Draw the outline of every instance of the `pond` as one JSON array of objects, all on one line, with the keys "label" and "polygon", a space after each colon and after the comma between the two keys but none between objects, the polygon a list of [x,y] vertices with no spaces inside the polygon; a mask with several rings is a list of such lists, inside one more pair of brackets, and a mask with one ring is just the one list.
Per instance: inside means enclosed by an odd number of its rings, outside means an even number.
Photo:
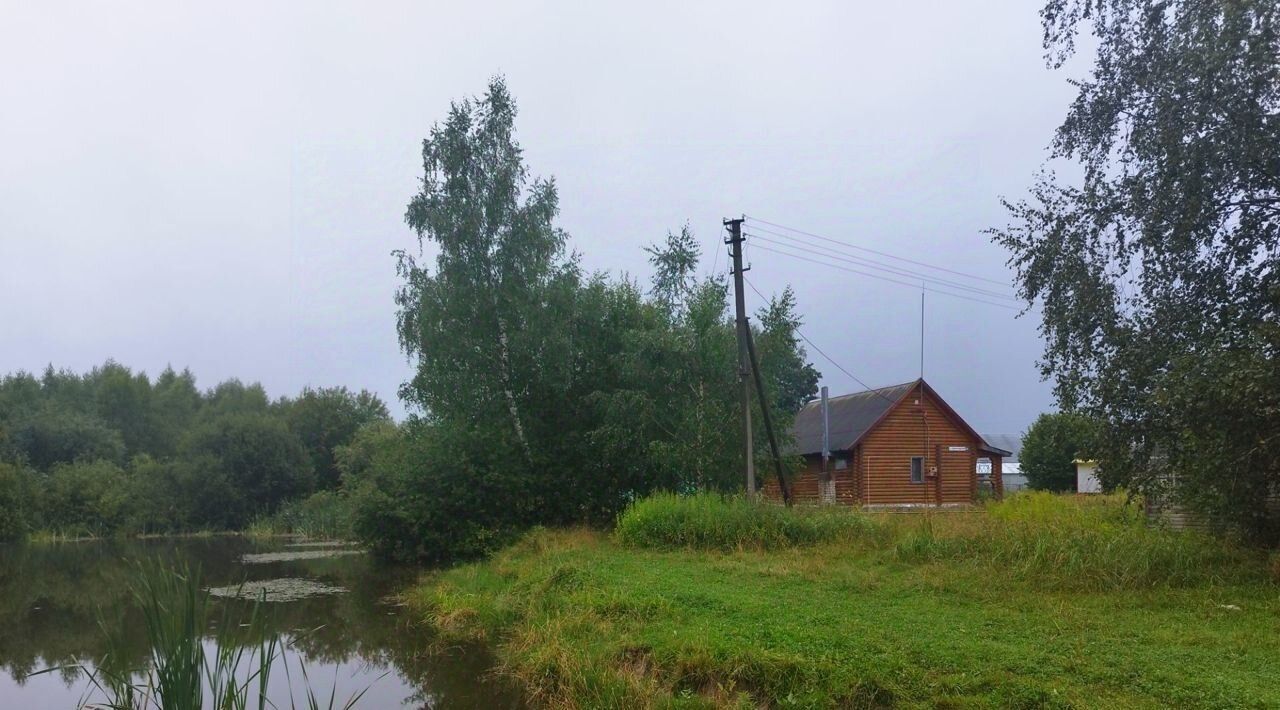
[{"label": "pond", "polygon": [[92,685],[86,673],[71,669],[31,676],[44,668],[93,667],[102,661],[112,637],[113,662],[125,661],[131,669],[144,667],[150,651],[141,610],[134,603],[130,590],[138,575],[138,563],[158,560],[167,565],[186,565],[200,570],[204,587],[212,589],[215,620],[225,611],[245,619],[250,603],[235,597],[237,590],[255,594],[264,589],[273,601],[262,604],[262,618],[284,641],[283,663],[289,666],[293,678],[286,683],[282,666],[272,671],[271,700],[281,708],[306,704],[297,678],[304,667],[308,686],[324,703],[334,694],[337,706],[364,690],[357,708],[520,708],[515,691],[491,672],[492,660],[482,648],[452,646],[443,650],[432,648],[430,633],[412,622],[392,596],[414,581],[416,570],[381,565],[357,548],[297,543],[284,539],[259,540],[236,536],[0,545],[0,708],[64,709],[80,707]]}]

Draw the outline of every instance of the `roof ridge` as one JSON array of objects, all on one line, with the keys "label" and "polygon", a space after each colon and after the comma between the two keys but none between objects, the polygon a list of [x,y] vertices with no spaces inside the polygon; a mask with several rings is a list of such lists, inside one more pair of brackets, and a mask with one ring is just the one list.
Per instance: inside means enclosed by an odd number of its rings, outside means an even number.
[{"label": "roof ridge", "polygon": [[[918,379],[897,384],[875,388],[871,388],[857,392],[847,393],[842,395],[828,396],[828,402],[853,397],[871,395],[888,390],[914,385],[922,380]],[[821,398],[808,401],[805,406],[820,403]]]}]

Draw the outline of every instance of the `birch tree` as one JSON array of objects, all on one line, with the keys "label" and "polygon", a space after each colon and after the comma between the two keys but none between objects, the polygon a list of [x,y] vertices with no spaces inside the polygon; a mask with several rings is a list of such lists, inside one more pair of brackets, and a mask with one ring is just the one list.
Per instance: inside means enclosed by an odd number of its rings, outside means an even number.
[{"label": "birch tree", "polygon": [[402,397],[421,408],[429,417],[483,422],[495,407],[503,412],[510,434],[529,464],[533,459],[527,410],[541,339],[555,336],[555,329],[532,329],[554,280],[574,265],[564,258],[565,234],[552,225],[559,205],[553,181],[529,177],[513,128],[516,108],[503,80],[494,79],[483,96],[453,103],[446,121],[433,127],[422,148],[423,174],[420,191],[410,200],[405,219],[418,235],[420,247],[431,244],[436,255],[433,270],[406,253],[400,253],[399,269],[406,282],[397,295],[401,345],[418,364],[416,376],[402,388]]},{"label": "birch tree", "polygon": [[1011,224],[994,232],[995,240],[1010,249],[1024,299],[1043,305],[1044,375],[1054,380],[1060,405],[1094,415],[1105,423],[1100,450],[1106,482],[1148,492],[1174,479],[1183,498],[1264,537],[1269,532],[1263,501],[1280,483],[1280,372],[1280,170],[1280,7],[1272,0],[1050,0],[1042,11],[1045,50],[1050,66],[1058,69],[1075,52],[1077,35],[1089,35],[1094,61],[1053,141],[1051,161],[1077,164],[1079,179],[1067,180],[1046,170],[1025,199],[1008,202]]}]

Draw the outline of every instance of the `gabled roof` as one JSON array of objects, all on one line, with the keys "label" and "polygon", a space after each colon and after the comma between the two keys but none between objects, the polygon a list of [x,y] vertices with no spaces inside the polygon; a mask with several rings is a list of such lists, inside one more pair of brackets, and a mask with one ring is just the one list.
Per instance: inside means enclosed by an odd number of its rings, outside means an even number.
[{"label": "gabled roof", "polygon": [[[888,387],[828,398],[830,441],[830,446],[833,451],[850,449],[893,407],[913,389],[918,381],[914,381]],[[792,432],[795,444],[795,454],[820,454],[822,450],[823,429],[821,401],[815,400],[805,405],[795,416]]]},{"label": "gabled roof", "polygon": [[[921,386],[946,414],[979,443],[982,450],[994,454],[1008,456],[1010,451],[990,444],[969,425],[923,379],[868,391],[828,398],[830,447],[833,452],[852,449],[883,417],[917,387]],[[820,399],[808,403],[797,413],[793,424],[794,454],[815,455],[822,452],[823,425]]]}]

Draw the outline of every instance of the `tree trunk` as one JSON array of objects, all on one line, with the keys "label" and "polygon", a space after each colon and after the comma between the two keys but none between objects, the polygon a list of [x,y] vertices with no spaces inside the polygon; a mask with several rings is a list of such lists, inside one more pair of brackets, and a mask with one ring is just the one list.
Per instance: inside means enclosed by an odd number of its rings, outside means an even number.
[{"label": "tree trunk", "polygon": [[499,374],[508,410],[512,420],[514,430],[525,456],[527,463],[532,463],[532,455],[521,420],[518,406],[514,393],[511,380],[507,326],[504,318],[498,316]]}]

